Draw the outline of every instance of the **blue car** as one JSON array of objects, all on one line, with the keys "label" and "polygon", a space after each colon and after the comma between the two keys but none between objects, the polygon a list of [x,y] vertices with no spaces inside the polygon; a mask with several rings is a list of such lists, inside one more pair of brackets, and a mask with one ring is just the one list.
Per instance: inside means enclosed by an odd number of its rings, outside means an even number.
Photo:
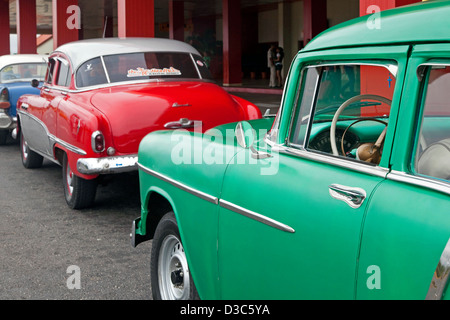
[{"label": "blue car", "polygon": [[32,80],[42,81],[45,76],[47,68],[47,56],[34,54],[22,54],[18,55],[8,55],[0,56],[0,145],[5,144],[9,134],[16,128],[17,122],[16,104],[19,97],[25,94],[39,94],[40,90],[30,84]]}]

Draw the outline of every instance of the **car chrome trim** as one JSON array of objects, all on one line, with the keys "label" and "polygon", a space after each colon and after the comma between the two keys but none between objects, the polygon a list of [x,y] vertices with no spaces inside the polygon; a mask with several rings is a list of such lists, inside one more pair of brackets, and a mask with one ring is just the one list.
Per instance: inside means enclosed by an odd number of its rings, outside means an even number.
[{"label": "car chrome trim", "polygon": [[332,197],[338,200],[344,201],[346,203],[352,208],[356,209],[360,207],[363,203],[366,197],[366,193],[364,189],[358,188],[345,186],[338,184],[333,184],[329,186],[329,192]]},{"label": "car chrome trim", "polygon": [[436,178],[428,178],[424,176],[418,176],[398,171],[393,170],[387,175],[387,179],[394,181],[406,183],[434,190],[445,194],[450,195],[450,183]]},{"label": "car chrome trim", "polygon": [[441,255],[439,262],[433,275],[429,289],[425,299],[428,300],[438,300],[442,299],[448,285],[449,280],[450,266],[450,239],[449,239]]},{"label": "car chrome trim", "polygon": [[218,198],[210,195],[198,190],[188,186],[175,180],[148,168],[138,162],[137,165],[139,169],[155,177],[176,187],[180,189],[198,197],[209,202],[217,205],[219,202]]},{"label": "car chrome trim", "polygon": [[[49,133],[48,129],[42,121],[35,116],[27,112],[25,112],[20,109],[19,108],[18,113],[18,114],[29,117],[30,118],[40,125],[45,131],[49,140],[51,141],[53,145],[57,143],[66,148],[66,149],[75,153],[83,156],[87,154],[87,152],[60,139],[54,136],[53,134]],[[31,149],[35,152],[36,150]]]},{"label": "car chrome trim", "polygon": [[85,174],[104,174],[126,172],[137,170],[136,165],[138,157],[136,153],[135,155],[119,156],[108,157],[98,158],[82,158],[78,159],[77,164],[77,169],[80,173]]},{"label": "car chrome trim", "polygon": [[224,208],[252,219],[285,232],[291,233],[295,233],[294,229],[287,225],[272,219],[268,217],[252,211],[241,207],[225,200],[221,199],[219,202],[219,205]]},{"label": "car chrome trim", "polygon": [[277,152],[291,156],[295,156],[327,164],[335,165],[347,169],[384,178],[388,174],[389,170],[385,168],[358,161],[331,155],[315,153],[304,149],[297,149],[280,145],[274,145],[272,148],[272,152]]}]

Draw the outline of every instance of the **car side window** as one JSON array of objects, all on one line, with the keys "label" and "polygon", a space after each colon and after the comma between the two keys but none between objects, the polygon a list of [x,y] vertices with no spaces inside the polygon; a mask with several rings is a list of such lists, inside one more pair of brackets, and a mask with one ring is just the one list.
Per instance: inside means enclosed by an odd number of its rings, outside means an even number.
[{"label": "car side window", "polygon": [[450,99],[450,66],[432,66],[427,69],[425,80],[418,123],[419,131],[417,142],[415,146],[414,167],[417,174],[450,181],[450,107],[449,103]]},{"label": "car side window", "polygon": [[289,137],[290,145],[296,148],[358,160],[374,164],[379,164],[383,152],[384,140],[389,120],[390,108],[396,81],[396,66],[392,64],[381,65],[337,64],[325,64],[321,66],[308,66],[303,70],[299,96]]},{"label": "car side window", "polygon": [[54,58],[50,58],[48,64],[47,72],[45,80],[46,83],[51,84],[53,83],[53,79],[54,69],[56,64],[56,60]]},{"label": "car side window", "polygon": [[55,81],[58,86],[62,86],[67,87],[70,85],[71,76],[70,67],[69,63],[66,60],[62,59],[57,59],[60,61],[58,71],[57,80]]}]

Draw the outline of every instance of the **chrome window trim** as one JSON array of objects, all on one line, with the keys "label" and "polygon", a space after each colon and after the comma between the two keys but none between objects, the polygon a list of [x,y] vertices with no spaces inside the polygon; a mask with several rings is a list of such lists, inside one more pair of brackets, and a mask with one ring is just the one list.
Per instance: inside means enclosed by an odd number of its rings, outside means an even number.
[{"label": "chrome window trim", "polygon": [[[102,56],[100,56],[100,59],[105,73],[107,80],[108,84],[110,84],[111,83],[108,71],[105,64],[104,57]],[[75,80],[77,79],[75,78],[74,78]]]},{"label": "chrome window trim", "polygon": [[210,195],[199,190],[195,189],[175,180],[148,168],[138,162],[137,164],[138,168],[144,172],[153,176],[178,188],[189,193],[209,202],[217,205],[219,202],[218,198]]},{"label": "chrome window trim", "polygon": [[[114,83],[96,85],[79,88],[75,85],[75,89],[71,89],[66,92],[73,93],[79,93],[99,89],[109,88],[117,86],[125,85],[129,85],[149,83],[156,82],[154,83],[163,82],[182,82],[189,81],[196,82],[194,81],[203,82],[216,83],[215,81],[208,79],[183,78],[179,78],[175,79],[148,79],[133,81],[128,81],[112,82]],[[52,86],[48,86],[46,87],[52,88]]]},{"label": "chrome window trim", "polygon": [[277,229],[283,231],[290,233],[295,233],[295,230],[291,227],[287,225],[255,212],[244,208],[225,200],[221,199],[218,204],[223,208],[234,212],[252,219]]},{"label": "chrome window trim", "polygon": [[443,193],[449,195],[450,195],[450,183],[432,177],[428,178],[424,176],[419,176],[406,173],[394,170],[393,170],[387,175],[387,179],[394,181],[401,182],[422,187]]},{"label": "chrome window trim", "polygon": [[197,64],[195,60],[195,58],[194,58],[192,53],[190,53],[190,56],[193,63],[197,72],[199,79],[203,79],[203,78]]},{"label": "chrome window trim", "polygon": [[272,152],[277,152],[281,154],[298,157],[326,164],[329,164],[343,168],[362,173],[383,178],[389,173],[389,169],[383,167],[371,165],[367,163],[355,161],[348,159],[331,155],[312,152],[305,149],[304,148],[300,149],[293,148],[282,145],[272,145]]}]

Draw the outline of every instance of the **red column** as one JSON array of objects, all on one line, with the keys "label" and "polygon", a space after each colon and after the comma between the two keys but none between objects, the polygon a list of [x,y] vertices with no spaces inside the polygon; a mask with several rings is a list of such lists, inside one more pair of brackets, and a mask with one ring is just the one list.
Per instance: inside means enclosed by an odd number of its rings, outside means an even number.
[{"label": "red column", "polygon": [[7,0],[0,0],[0,43],[2,44],[0,47],[0,55],[5,55],[10,54],[10,34],[9,11],[9,1]]},{"label": "red column", "polygon": [[321,32],[327,29],[328,25],[327,18],[327,0],[303,0],[303,17],[304,23],[303,28],[304,38],[303,40],[305,45],[317,35]]},{"label": "red column", "polygon": [[238,85],[242,83],[242,73],[241,56],[242,52],[241,35],[242,32],[241,27],[241,11],[240,0],[222,0],[223,10],[223,86]]},{"label": "red column", "polygon": [[420,2],[422,1],[420,0],[360,0],[360,16],[364,16],[364,15],[373,13],[373,11],[368,11],[369,7],[374,5],[378,7],[381,11],[401,6],[415,3]]},{"label": "red column", "polygon": [[118,0],[118,36],[123,38],[128,37],[154,37],[155,33],[154,1],[155,0]]},{"label": "red column", "polygon": [[16,20],[17,22],[17,36],[18,54],[32,54],[37,52],[37,44],[36,40],[37,30],[36,7],[36,0],[16,0],[17,6]]},{"label": "red column", "polygon": [[184,41],[184,2],[180,1],[169,0],[169,35],[170,39],[181,40],[179,41]]},{"label": "red column", "polygon": [[79,38],[79,31],[81,27],[81,14],[80,10],[78,6],[78,0],[52,0],[53,32],[53,45],[54,49],[66,43],[78,40]]},{"label": "red column", "polygon": [[[368,66],[361,66],[360,71],[360,80],[361,94],[375,94],[390,98],[392,97],[395,85],[395,79],[390,80],[389,85],[386,85],[390,76],[388,72],[379,68],[376,68]],[[369,14],[375,14],[378,12],[413,3],[420,2],[422,0],[360,0],[360,17]],[[369,108],[365,108],[361,111],[363,116],[371,116],[380,113],[377,113]],[[374,27],[382,28],[382,20],[380,20],[379,25],[374,25]],[[389,107],[382,105],[387,111],[385,112],[389,112]],[[380,106],[377,111],[380,112]]]}]

